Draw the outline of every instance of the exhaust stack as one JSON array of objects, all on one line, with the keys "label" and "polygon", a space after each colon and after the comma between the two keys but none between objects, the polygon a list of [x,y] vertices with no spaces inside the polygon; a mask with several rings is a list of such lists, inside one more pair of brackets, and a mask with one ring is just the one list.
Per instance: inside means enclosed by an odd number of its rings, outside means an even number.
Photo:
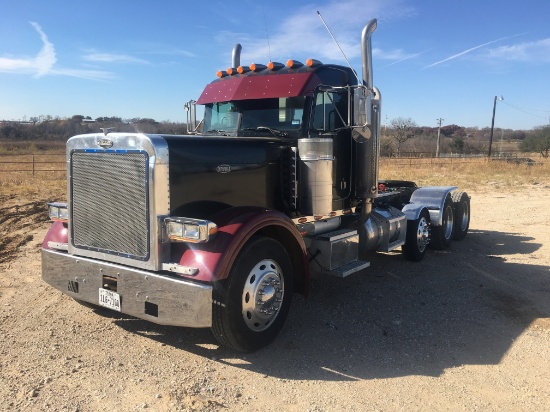
[{"label": "exhaust stack", "polygon": [[240,66],[240,57],[242,49],[242,48],[241,44],[237,43],[234,47],[232,53],[232,66],[230,67],[237,68]]},{"label": "exhaust stack", "polygon": [[373,19],[367,23],[362,32],[362,52],[363,84],[368,88],[367,110],[371,132],[370,137],[357,145],[357,181],[356,194],[357,198],[362,199],[362,221],[365,222],[371,214],[373,201],[378,195],[378,167],[380,147],[379,139],[380,121],[380,107],[381,101],[379,90],[373,86],[372,63],[372,52],[371,37],[377,25],[377,20]]}]

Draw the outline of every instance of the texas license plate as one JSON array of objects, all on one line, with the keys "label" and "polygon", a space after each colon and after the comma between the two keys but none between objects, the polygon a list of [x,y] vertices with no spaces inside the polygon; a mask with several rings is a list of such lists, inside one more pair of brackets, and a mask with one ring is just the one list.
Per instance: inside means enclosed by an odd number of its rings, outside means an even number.
[{"label": "texas license plate", "polygon": [[110,290],[99,288],[99,305],[103,306],[116,311],[121,311],[121,300],[119,294]]}]

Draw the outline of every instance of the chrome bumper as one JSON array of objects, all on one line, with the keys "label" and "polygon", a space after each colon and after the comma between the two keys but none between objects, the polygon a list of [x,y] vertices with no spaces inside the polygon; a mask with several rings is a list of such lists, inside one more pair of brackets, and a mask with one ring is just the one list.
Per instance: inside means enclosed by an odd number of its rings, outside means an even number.
[{"label": "chrome bumper", "polygon": [[159,324],[189,327],[210,327],[212,316],[212,287],[187,280],[91,259],[69,255],[65,253],[42,248],[42,277],[44,281],[64,293],[76,299],[99,305],[99,288],[102,288],[107,278],[111,285],[116,285],[116,291],[121,297],[121,312],[133,316]]}]

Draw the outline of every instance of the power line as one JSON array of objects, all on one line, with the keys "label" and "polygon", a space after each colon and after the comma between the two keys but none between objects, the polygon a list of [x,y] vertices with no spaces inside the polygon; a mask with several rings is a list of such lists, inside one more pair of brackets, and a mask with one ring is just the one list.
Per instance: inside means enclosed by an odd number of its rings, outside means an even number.
[{"label": "power line", "polygon": [[[523,109],[508,103],[504,101],[501,102],[519,111],[532,116],[544,119],[546,120],[546,118],[547,117],[532,113],[531,113]],[[550,111],[533,109],[527,109],[529,110],[533,110],[550,113]]]}]

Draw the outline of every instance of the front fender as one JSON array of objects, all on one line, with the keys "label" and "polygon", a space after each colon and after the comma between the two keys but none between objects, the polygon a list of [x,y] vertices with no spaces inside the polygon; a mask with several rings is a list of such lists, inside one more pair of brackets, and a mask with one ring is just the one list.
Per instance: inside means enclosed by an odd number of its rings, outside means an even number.
[{"label": "front fender", "polygon": [[293,263],[294,270],[302,273],[306,286],[309,272],[306,247],[302,237],[290,219],[285,215],[279,212],[256,207],[234,207],[219,212],[208,219],[218,224],[218,231],[214,238],[207,243],[197,244],[172,244],[172,262],[178,262],[180,266],[193,267],[199,270],[198,274],[192,278],[200,281],[211,282],[227,278],[237,256],[242,248],[252,236],[258,233],[272,235],[285,246]]}]

